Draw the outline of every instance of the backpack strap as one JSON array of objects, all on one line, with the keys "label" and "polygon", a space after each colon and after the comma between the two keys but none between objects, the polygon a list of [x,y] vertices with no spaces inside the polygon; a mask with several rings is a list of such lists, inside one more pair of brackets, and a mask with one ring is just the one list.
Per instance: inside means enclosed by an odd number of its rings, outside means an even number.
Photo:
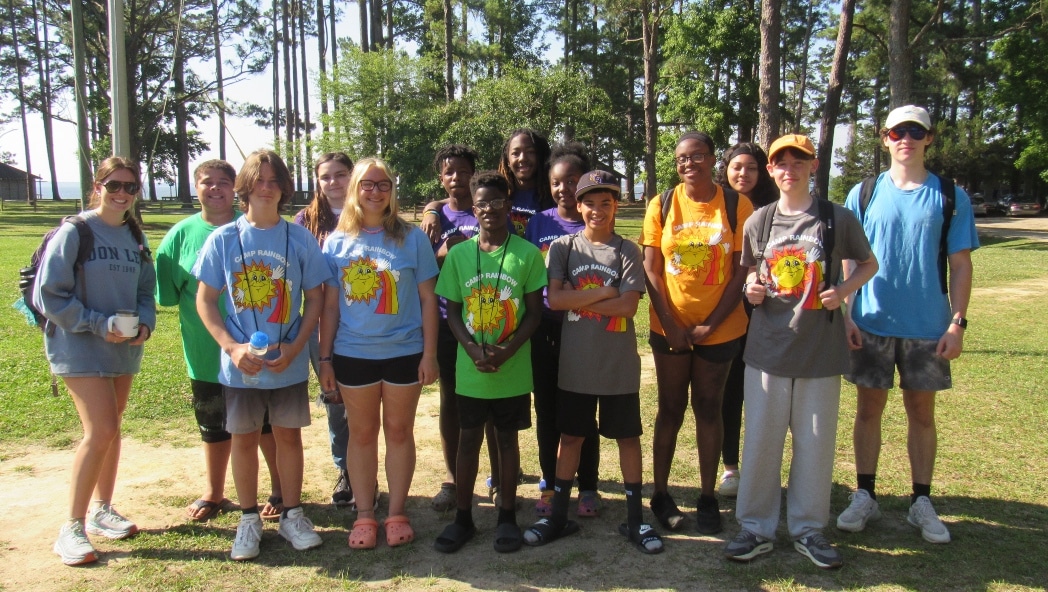
[{"label": "backpack strap", "polygon": [[867,177],[861,181],[859,199],[859,216],[858,216],[860,223],[864,223],[865,219],[865,214],[872,197],[876,185],[877,177]]},{"label": "backpack strap", "polygon": [[661,224],[664,228],[670,210],[672,206],[674,192],[675,188],[671,188],[664,191],[660,196],[661,214]]},{"label": "backpack strap", "polygon": [[[835,240],[835,214],[832,202],[824,199],[815,198],[819,212],[819,218],[823,228],[822,242],[827,264],[826,275],[827,286],[835,285],[838,279],[838,261],[834,258]],[[832,323],[834,318],[834,311],[828,310],[830,322]]]},{"label": "backpack strap", "polygon": [[757,262],[757,272],[760,273],[760,266],[762,261],[765,257],[765,250],[770,238],[771,231],[774,219],[775,210],[777,209],[777,201],[772,203],[758,210],[759,220],[757,239],[757,246],[754,253],[755,258]]},{"label": "backpack strap", "polygon": [[948,294],[948,280],[947,276],[948,266],[948,237],[956,205],[955,186],[951,178],[935,175],[939,179],[943,202],[943,215],[938,258],[938,272],[942,294]]},{"label": "backpack strap", "polygon": [[739,193],[730,187],[724,186],[722,188],[724,196],[726,213],[733,236],[736,232],[738,216]]}]

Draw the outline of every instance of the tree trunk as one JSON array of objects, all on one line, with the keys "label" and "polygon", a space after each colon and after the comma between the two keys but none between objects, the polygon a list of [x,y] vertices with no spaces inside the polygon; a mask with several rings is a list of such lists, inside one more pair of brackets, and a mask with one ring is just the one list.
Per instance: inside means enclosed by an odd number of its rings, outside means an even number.
[{"label": "tree trunk", "polygon": [[289,23],[290,34],[287,45],[290,46],[290,50],[292,101],[293,106],[292,115],[293,142],[288,146],[288,154],[285,160],[295,180],[295,191],[301,186],[301,170],[302,132],[299,87],[299,68],[297,51],[300,46],[300,41],[298,37],[298,25],[301,21],[300,0],[294,0],[289,6],[291,10],[291,19]]},{"label": "tree trunk", "polygon": [[21,121],[26,168],[26,191],[27,203],[35,204],[36,199],[35,190],[32,180],[32,172],[27,113],[25,106],[25,92],[23,80],[23,72],[19,47],[17,13],[13,0],[8,0],[10,22],[14,55],[15,77],[17,81],[18,95],[20,99],[18,102]]},{"label": "tree trunk", "polygon": [[780,75],[779,71],[780,59],[781,25],[781,0],[761,0],[761,23],[760,28],[761,38],[759,82],[759,116],[757,134],[757,140],[766,149],[779,134],[780,126]]},{"label": "tree trunk", "polygon": [[327,116],[329,112],[328,109],[327,92],[323,81],[327,78],[326,57],[326,36],[325,31],[327,24],[324,12],[324,7],[323,0],[316,0],[316,15],[319,65],[319,71],[321,80],[320,89],[320,99],[322,126],[322,130],[325,136],[328,130]]},{"label": "tree trunk", "polygon": [[[57,185],[57,178],[54,154],[52,115],[52,95],[50,85],[50,65],[48,55],[49,48],[48,37],[48,25],[46,20],[41,19],[41,13],[38,7],[37,0],[33,0],[32,7],[32,13],[34,24],[34,43],[37,59],[37,65],[41,102],[39,110],[42,115],[45,142],[52,193],[52,199],[57,201],[61,199]],[[44,39],[44,46],[42,51],[40,44],[41,31]]]},{"label": "tree trunk", "polygon": [[451,0],[442,0],[444,16],[444,45],[445,79],[445,92],[446,102],[450,103],[454,101],[454,73],[453,69],[454,63],[453,43],[454,23],[454,17],[453,8]]},{"label": "tree trunk", "polygon": [[225,160],[226,156],[226,108],[224,96],[223,66],[221,48],[222,42],[220,32],[220,11],[219,0],[212,0],[212,7],[214,22],[212,40],[215,50],[215,70],[217,101],[217,111],[219,123],[219,158]]},{"label": "tree trunk", "polygon": [[468,91],[469,85],[468,43],[468,12],[469,8],[467,0],[461,0],[462,12],[460,20],[460,46],[462,49],[462,54],[460,62],[461,96],[465,96]]},{"label": "tree trunk", "polygon": [[815,13],[813,7],[815,2],[810,2],[808,5],[802,55],[799,65],[801,69],[798,87],[796,106],[794,112],[794,118],[793,133],[800,134],[802,130],[804,106],[805,106],[805,96],[808,78],[809,66],[809,56],[815,18]]},{"label": "tree trunk", "polygon": [[837,122],[843,88],[847,72],[847,62],[850,48],[856,0],[843,0],[840,15],[837,38],[820,128],[820,134],[818,148],[818,158],[822,164],[816,171],[816,186],[821,196],[829,196],[829,184],[835,128]]},{"label": "tree trunk", "polygon": [[654,195],[657,186],[656,157],[658,134],[657,107],[655,88],[657,83],[658,69],[658,29],[661,12],[660,0],[642,0],[642,44],[644,71],[643,99],[645,138],[645,192],[649,197]]},{"label": "tree trunk", "polygon": [[278,24],[280,19],[279,0],[273,0],[272,10],[273,14],[272,55],[273,97],[272,115],[273,119],[273,144],[274,148],[279,146],[281,136],[280,111],[281,107],[280,94],[279,55],[279,41],[280,37]]},{"label": "tree trunk", "polygon": [[[300,56],[302,76],[303,131],[305,142],[301,149],[295,152],[301,155],[303,160],[307,160],[312,146],[311,135],[311,129],[312,123],[311,119],[309,89],[309,82],[307,73],[306,40],[304,23],[306,15],[304,0],[299,0],[299,34]],[[314,177],[306,171],[305,175],[306,181],[305,185],[310,196],[313,192]],[[303,161],[298,168],[308,170],[309,164]]]},{"label": "tree trunk", "polygon": [[368,0],[358,0],[359,17],[360,27],[360,37],[361,49],[364,53],[370,51],[371,47],[369,40],[370,20],[368,16]]},{"label": "tree trunk", "polygon": [[913,74],[912,51],[909,40],[909,24],[912,0],[891,0],[889,18],[889,81],[890,95],[889,108],[893,109],[910,103],[911,99]]},{"label": "tree trunk", "polygon": [[[177,177],[177,199],[184,204],[192,204],[192,198],[190,190],[191,184],[189,176],[189,156],[187,126],[187,117],[185,97],[185,79],[183,50],[181,44],[176,44],[175,49],[173,74],[174,92],[176,98],[174,104],[177,147],[176,173]],[[150,170],[150,179],[154,176]]]},{"label": "tree trunk", "polygon": [[371,46],[373,50],[379,50],[383,48],[384,44],[382,27],[383,23],[383,19],[382,0],[370,0],[371,38]]},{"label": "tree trunk", "polygon": [[[282,12],[281,24],[282,32],[281,38],[283,58],[283,84],[285,111],[285,132],[286,150],[291,150],[293,146],[296,123],[292,94],[292,80],[291,75],[292,61],[290,55],[290,14],[288,0],[281,0]],[[280,151],[278,145],[274,147]]]}]

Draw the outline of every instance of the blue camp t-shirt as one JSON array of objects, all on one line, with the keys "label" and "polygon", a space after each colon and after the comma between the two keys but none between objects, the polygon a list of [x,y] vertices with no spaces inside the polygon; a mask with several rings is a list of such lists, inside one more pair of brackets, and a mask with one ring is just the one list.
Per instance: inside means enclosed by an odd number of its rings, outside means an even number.
[{"label": "blue camp t-shirt", "polygon": [[[900,190],[886,171],[879,176],[864,216],[860,214],[860,185],[856,185],[849,193],[846,205],[860,220],[879,263],[879,270],[873,278],[859,290],[853,306],[852,318],[860,329],[876,335],[915,339],[939,339],[949,326],[952,314],[948,297],[941,289],[938,262],[944,205],[938,177],[929,174],[924,184],[914,190]],[[958,186],[955,191],[955,207],[947,241],[948,254],[979,248],[979,243],[969,196]]]}]

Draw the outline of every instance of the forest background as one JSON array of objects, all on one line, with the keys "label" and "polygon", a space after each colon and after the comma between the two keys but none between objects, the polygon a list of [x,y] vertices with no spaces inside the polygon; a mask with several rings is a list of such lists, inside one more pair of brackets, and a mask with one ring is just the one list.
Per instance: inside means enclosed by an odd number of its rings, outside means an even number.
[{"label": "forest background", "polygon": [[[952,177],[971,192],[1043,194],[1048,184],[1048,64],[1038,49],[1048,30],[1044,0],[677,0],[356,0],[126,0],[125,13],[131,155],[151,171],[146,196],[157,200],[157,184],[177,183],[177,200],[191,202],[190,163],[202,153],[248,152],[258,146],[227,146],[228,133],[221,128],[217,147],[207,144],[199,126],[206,117],[248,117],[271,134],[272,144],[288,161],[304,193],[312,192],[311,160],[322,151],[339,149],[355,157],[378,154],[397,167],[401,194],[416,202],[438,194],[431,156],[444,143],[467,143],[481,153],[484,167],[494,166],[507,132],[519,126],[534,127],[556,140],[578,140],[588,145],[597,162],[622,174],[628,186],[663,188],[675,182],[671,148],[676,135],[689,128],[707,131],[722,148],[740,140],[766,144],[783,132],[812,133],[824,162],[835,166],[820,167],[817,190],[838,202],[855,182],[887,166],[876,135],[889,108],[908,103],[926,105],[939,129],[929,166]],[[42,119],[48,160],[25,167],[47,180],[58,199],[52,122],[76,120],[70,5],[54,0],[7,0],[0,29],[0,94],[12,110],[0,114],[0,126],[19,129],[28,155],[30,118]],[[107,1],[81,2],[85,32],[85,153],[94,162],[111,153]],[[271,77],[272,94],[245,101],[226,100],[226,86],[258,75]],[[353,10],[357,31],[339,36],[336,27]],[[5,134],[0,161],[12,161],[12,135]]]}]

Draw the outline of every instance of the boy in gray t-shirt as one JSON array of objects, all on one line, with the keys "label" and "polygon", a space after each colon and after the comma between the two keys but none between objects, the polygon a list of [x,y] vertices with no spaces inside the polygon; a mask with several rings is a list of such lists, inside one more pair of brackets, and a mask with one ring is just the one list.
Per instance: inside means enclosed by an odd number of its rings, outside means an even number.
[{"label": "boy in gray t-shirt", "polygon": [[646,554],[659,553],[663,548],[662,540],[650,525],[643,522],[641,498],[642,472],[640,406],[639,402],[640,368],[633,317],[646,287],[640,248],[613,232],[620,186],[613,174],[595,170],[581,176],[575,195],[585,226],[580,233],[560,237],[550,245],[547,261],[549,279],[548,296],[550,309],[567,311],[562,329],[557,427],[561,431],[551,516],[540,520],[524,533],[525,543],[536,547],[578,531],[578,524],[567,519],[568,504],[584,440],[602,435],[617,440],[627,499],[627,520],[618,530]]}]

